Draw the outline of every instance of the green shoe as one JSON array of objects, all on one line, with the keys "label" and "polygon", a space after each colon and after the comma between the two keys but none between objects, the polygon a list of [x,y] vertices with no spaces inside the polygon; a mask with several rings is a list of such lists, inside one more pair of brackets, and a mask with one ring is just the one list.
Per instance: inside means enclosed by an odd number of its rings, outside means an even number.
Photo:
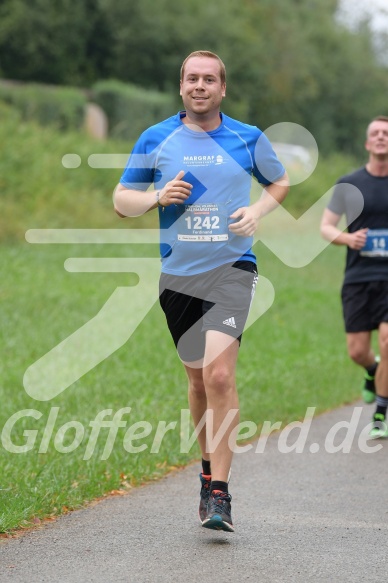
[{"label": "green shoe", "polygon": [[373,439],[384,438],[388,438],[388,426],[384,414],[379,413],[375,413],[372,420],[373,426],[369,433],[369,437]]},{"label": "green shoe", "polygon": [[[365,375],[362,390],[362,398],[365,403],[370,404],[375,401],[375,376],[371,376],[366,371]],[[376,358],[376,363],[378,363],[380,359],[378,355]]]},{"label": "green shoe", "polygon": [[375,383],[374,381],[375,377],[372,377],[366,373],[365,374],[364,383],[362,389],[362,398],[365,403],[370,404],[374,402],[375,400]]}]

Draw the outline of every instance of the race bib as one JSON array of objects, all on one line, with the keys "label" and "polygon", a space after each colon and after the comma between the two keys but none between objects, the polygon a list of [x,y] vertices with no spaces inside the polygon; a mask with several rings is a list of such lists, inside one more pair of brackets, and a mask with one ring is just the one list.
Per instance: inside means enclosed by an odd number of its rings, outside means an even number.
[{"label": "race bib", "polygon": [[360,255],[370,257],[388,257],[388,229],[371,230],[372,229],[367,231],[367,239],[364,247],[360,251]]},{"label": "race bib", "polygon": [[178,240],[190,242],[215,242],[228,241],[229,237],[227,218],[227,214],[225,205],[214,203],[197,204],[185,205],[184,213],[180,216],[178,226]]}]

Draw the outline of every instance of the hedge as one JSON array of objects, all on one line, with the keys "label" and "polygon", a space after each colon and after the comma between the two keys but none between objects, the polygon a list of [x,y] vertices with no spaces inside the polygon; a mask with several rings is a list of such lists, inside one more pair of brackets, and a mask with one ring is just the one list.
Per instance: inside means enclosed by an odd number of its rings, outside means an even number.
[{"label": "hedge", "polygon": [[146,89],[133,85],[113,80],[97,82],[92,89],[92,100],[104,110],[108,118],[109,124],[109,135],[117,139],[134,140],[148,127],[174,114],[177,107],[173,96],[168,94]]},{"label": "hedge", "polygon": [[59,129],[79,129],[83,127],[85,115],[85,108],[87,101],[86,94],[81,90],[73,88],[63,87],[57,87],[35,84],[28,84],[6,81],[0,81],[0,100],[16,108],[21,112],[23,120],[33,120],[42,125],[54,125]]}]

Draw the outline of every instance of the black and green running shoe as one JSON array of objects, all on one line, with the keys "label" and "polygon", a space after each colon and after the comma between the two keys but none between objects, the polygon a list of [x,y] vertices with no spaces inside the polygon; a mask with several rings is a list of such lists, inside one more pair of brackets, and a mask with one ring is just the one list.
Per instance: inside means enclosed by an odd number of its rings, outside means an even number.
[{"label": "black and green running shoe", "polygon": [[369,433],[369,437],[373,439],[384,438],[388,438],[388,426],[384,414],[380,413],[375,413],[372,420],[373,426]]},{"label": "black and green running shoe", "polygon": [[373,375],[368,374],[368,372],[365,372],[364,382],[362,389],[362,397],[365,403],[370,404],[375,401],[375,377],[377,369],[378,364],[380,361],[380,356],[376,355],[375,359],[376,367],[375,371]]},{"label": "black and green running shoe", "polygon": [[375,376],[371,376],[366,371],[365,375],[364,382],[362,389],[362,397],[364,402],[368,404],[374,403],[375,399]]}]

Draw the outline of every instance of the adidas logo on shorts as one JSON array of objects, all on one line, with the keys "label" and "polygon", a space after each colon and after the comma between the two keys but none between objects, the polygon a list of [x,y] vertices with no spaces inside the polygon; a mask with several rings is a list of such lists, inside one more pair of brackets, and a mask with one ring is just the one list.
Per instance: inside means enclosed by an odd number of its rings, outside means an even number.
[{"label": "adidas logo on shorts", "polygon": [[230,326],[234,328],[236,328],[236,325],[234,317],[232,317],[223,321],[223,324]]}]

